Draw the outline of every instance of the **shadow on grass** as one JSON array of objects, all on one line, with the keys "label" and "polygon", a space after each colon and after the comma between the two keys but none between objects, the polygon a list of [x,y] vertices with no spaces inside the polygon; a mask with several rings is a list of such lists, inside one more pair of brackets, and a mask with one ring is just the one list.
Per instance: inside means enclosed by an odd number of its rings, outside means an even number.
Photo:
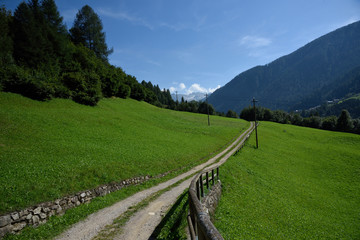
[{"label": "shadow on grass", "polygon": [[187,223],[188,201],[188,190],[185,190],[183,194],[179,197],[175,203],[162,220],[158,226],[157,226],[149,239],[155,240],[155,239],[159,240],[166,239],[187,239],[186,233],[184,229],[186,227]]}]

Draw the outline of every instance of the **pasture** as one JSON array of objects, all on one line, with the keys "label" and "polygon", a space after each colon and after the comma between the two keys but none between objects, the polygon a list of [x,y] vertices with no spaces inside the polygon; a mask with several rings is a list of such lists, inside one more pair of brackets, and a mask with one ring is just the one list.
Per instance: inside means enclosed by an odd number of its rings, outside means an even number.
[{"label": "pasture", "polygon": [[210,156],[221,149],[239,135],[241,130],[248,127],[248,122],[235,119],[211,116],[211,126],[207,126],[207,115],[179,112],[158,108],[149,104],[130,99],[102,99],[96,107],[85,106],[75,103],[70,100],[56,99],[46,102],[35,101],[16,94],[0,92],[0,213],[8,212],[42,202],[56,199],[62,196],[83,190],[90,189],[102,184],[138,176],[150,175],[154,176],[170,171],[185,169],[205,161]]},{"label": "pasture", "polygon": [[225,239],[360,239],[360,136],[353,134],[334,132],[268,122],[261,122],[259,129],[259,149],[255,149],[255,133],[251,137],[245,147],[235,156],[231,157],[221,168],[221,179],[223,186],[222,198],[216,212],[216,220],[215,225]]}]

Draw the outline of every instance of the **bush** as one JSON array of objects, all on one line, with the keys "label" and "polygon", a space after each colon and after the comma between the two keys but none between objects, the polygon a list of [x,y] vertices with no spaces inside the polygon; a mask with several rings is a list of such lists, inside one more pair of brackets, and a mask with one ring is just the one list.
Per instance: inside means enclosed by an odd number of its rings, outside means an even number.
[{"label": "bush", "polygon": [[238,117],[235,111],[231,110],[228,110],[227,115],[226,113],[226,117],[233,118],[237,118]]},{"label": "bush", "polygon": [[354,125],[353,132],[359,134],[360,134],[360,119],[354,119],[353,122],[353,127]]},{"label": "bush", "polygon": [[128,85],[121,83],[119,86],[118,92],[117,92],[116,96],[119,97],[126,99],[126,98],[130,96],[131,90],[131,89]]},{"label": "bush", "polygon": [[154,104],[158,101],[157,97],[154,92],[147,88],[144,88],[145,94],[145,100],[147,103]]},{"label": "bush", "polygon": [[320,128],[321,124],[321,118],[318,116],[312,116],[308,118],[304,118],[303,121],[303,125],[307,127],[316,128]]},{"label": "bush", "polygon": [[334,131],[336,128],[337,119],[336,116],[330,116],[328,117],[327,117],[323,120],[322,125],[322,129],[327,130],[329,130]]},{"label": "bush", "polygon": [[23,68],[13,65],[3,72],[1,77],[3,78],[3,91],[9,92],[18,93],[24,96],[37,100],[45,101],[46,100],[50,100],[53,96],[55,92],[53,85],[49,82],[48,82],[46,77],[43,73],[39,72],[35,72],[34,74],[31,74]]},{"label": "bush", "polygon": [[92,72],[72,72],[68,73],[64,73],[62,77],[62,81],[67,88],[71,91],[71,95],[74,101],[78,103],[93,106],[95,106],[101,97],[101,89],[100,80],[98,75]]},{"label": "bush", "polygon": [[120,86],[124,80],[124,77],[125,73],[120,69],[116,69],[112,67],[109,67],[108,73],[104,76],[101,77],[102,92],[105,97],[108,97],[117,96]]},{"label": "bush", "polygon": [[136,83],[131,86],[131,90],[130,97],[139,101],[141,101],[145,100],[145,89],[141,84],[137,83]]},{"label": "bush", "polygon": [[294,114],[290,116],[290,117],[291,124],[295,125],[302,126],[303,122],[303,118],[298,114]]}]

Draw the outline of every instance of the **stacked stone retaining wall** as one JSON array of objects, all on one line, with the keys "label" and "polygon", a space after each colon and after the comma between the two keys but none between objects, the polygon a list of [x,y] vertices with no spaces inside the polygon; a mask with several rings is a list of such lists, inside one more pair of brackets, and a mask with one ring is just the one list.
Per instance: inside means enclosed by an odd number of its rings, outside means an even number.
[{"label": "stacked stone retaining wall", "polygon": [[[73,195],[67,196],[57,200],[50,202],[41,203],[31,207],[22,210],[16,211],[6,214],[0,216],[0,239],[4,237],[8,233],[17,233],[27,226],[37,226],[46,222],[52,215],[61,215],[68,209],[90,202],[93,198],[105,195],[125,187],[141,183],[148,180],[152,177],[148,175],[124,180],[118,182],[100,186],[94,189],[79,192]],[[162,177],[170,173],[170,172],[154,177],[157,178]]]},{"label": "stacked stone retaining wall", "polygon": [[216,208],[220,200],[222,189],[220,180],[218,180],[218,182],[213,186],[211,188],[209,192],[205,197],[201,199],[201,203],[203,208],[203,212],[209,214],[211,221],[214,222],[214,216]]}]

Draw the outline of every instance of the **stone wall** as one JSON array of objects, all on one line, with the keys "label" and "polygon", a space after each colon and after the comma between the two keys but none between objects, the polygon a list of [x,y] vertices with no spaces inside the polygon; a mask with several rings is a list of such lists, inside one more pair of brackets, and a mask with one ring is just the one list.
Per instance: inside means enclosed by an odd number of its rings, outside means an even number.
[{"label": "stone wall", "polygon": [[[3,238],[6,233],[16,233],[22,230],[26,226],[38,226],[38,225],[46,222],[51,216],[55,215],[59,215],[63,214],[66,210],[89,202],[94,198],[99,196],[103,196],[109,193],[119,190],[124,187],[141,183],[150,179],[152,176],[143,176],[125,180],[115,183],[100,186],[94,189],[85,191],[79,192],[73,195],[67,196],[56,200],[52,202],[47,202],[43,203],[18,211],[16,211],[0,216],[0,239]],[[156,178],[162,177],[166,175],[171,172],[168,172],[155,177]]]},{"label": "stone wall", "polygon": [[220,200],[221,194],[222,189],[220,180],[218,180],[218,182],[213,186],[211,188],[209,192],[205,197],[201,199],[201,203],[203,210],[204,213],[205,211],[208,215],[209,214],[211,221],[213,222],[214,219],[213,219],[215,212],[217,206]]}]

